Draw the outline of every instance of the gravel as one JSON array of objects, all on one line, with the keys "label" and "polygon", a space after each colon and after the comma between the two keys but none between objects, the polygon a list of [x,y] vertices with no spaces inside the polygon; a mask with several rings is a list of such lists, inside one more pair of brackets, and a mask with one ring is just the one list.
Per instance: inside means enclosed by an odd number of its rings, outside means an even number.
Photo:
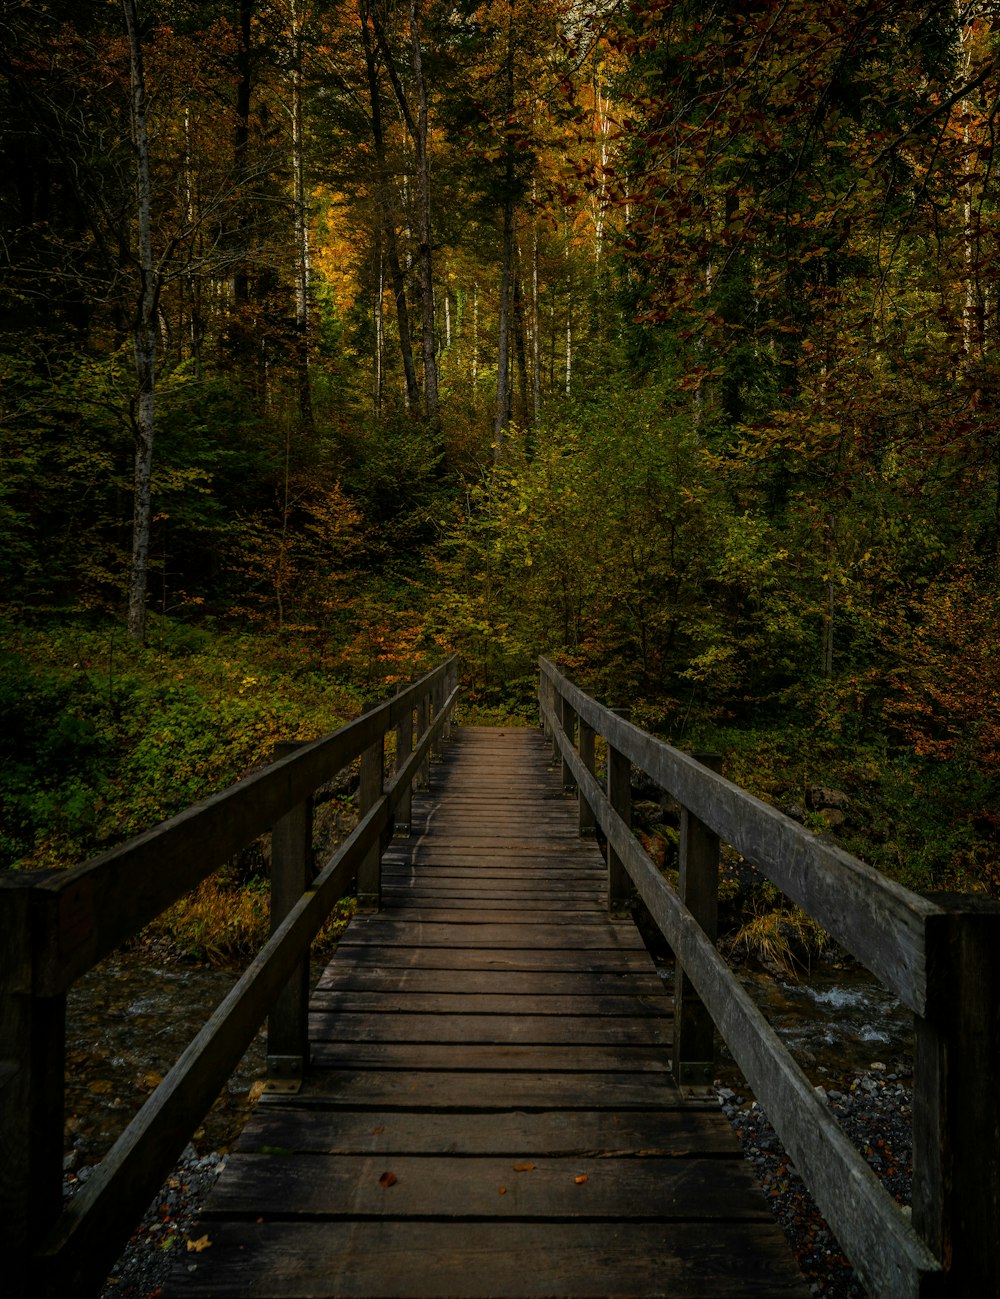
[{"label": "gravel", "polygon": [[[189,1145],[146,1213],[114,1267],[101,1294],[101,1299],[154,1299],[170,1273],[180,1252],[189,1253],[193,1261],[197,1260],[199,1239],[194,1236],[193,1229],[205,1199],[225,1164],[225,1157],[215,1152],[201,1156]],[[64,1197],[69,1198],[86,1182],[93,1170],[87,1165],[64,1178]]]},{"label": "gravel", "polygon": [[[785,1232],[814,1295],[830,1299],[866,1299],[866,1293],[788,1157],[762,1108],[736,1090],[716,1085],[720,1103],[756,1173],[759,1182],[775,1216]],[[835,1086],[815,1088],[837,1117],[843,1129],[898,1203],[908,1212],[911,1190],[912,1166],[911,1076],[903,1064],[876,1064],[868,1071],[846,1076]]]}]

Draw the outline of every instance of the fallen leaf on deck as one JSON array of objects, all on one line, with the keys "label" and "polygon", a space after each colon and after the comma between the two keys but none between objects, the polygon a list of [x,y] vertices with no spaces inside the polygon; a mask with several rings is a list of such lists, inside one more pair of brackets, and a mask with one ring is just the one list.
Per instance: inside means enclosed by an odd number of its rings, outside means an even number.
[{"label": "fallen leaf on deck", "polygon": [[210,1247],[212,1243],[207,1234],[196,1240],[187,1240],[187,1250],[190,1252],[201,1252]]},{"label": "fallen leaf on deck", "polygon": [[397,1176],[392,1171],[387,1171],[382,1174],[379,1180],[379,1184],[384,1190],[396,1184],[398,1180]]},{"label": "fallen leaf on deck", "polygon": [[588,1175],[579,1175],[574,1178],[576,1184],[579,1185],[585,1183],[589,1180]]},{"label": "fallen leaf on deck", "polygon": [[379,1135],[384,1133],[385,1129],[384,1125],[382,1126],[378,1126],[371,1129],[371,1135]]},{"label": "fallen leaf on deck", "polygon": [[532,1163],[524,1163],[522,1164],[517,1164],[512,1167],[515,1172],[526,1172],[535,1170],[536,1165]]},{"label": "fallen leaf on deck", "polygon": [[504,1195],[508,1192],[506,1186],[501,1186],[497,1189],[500,1195]]}]

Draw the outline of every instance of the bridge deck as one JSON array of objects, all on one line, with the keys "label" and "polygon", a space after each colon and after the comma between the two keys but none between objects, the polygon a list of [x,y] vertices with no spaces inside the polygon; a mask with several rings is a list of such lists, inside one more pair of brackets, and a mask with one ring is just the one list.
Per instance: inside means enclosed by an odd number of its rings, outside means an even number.
[{"label": "bridge deck", "polygon": [[596,845],[577,836],[575,803],[562,797],[544,742],[535,731],[465,728],[456,732],[425,796],[415,800],[413,836],[395,841],[384,859],[384,910],[353,921],[313,997],[311,1021],[313,1062],[301,1094],[260,1103],[206,1208],[201,1229],[211,1246],[183,1257],[165,1295],[222,1299],[226,1296],[661,1296],[680,1297],[805,1296],[804,1282],[720,1111],[682,1102],[668,1069],[672,1006],[631,922],[609,922],[604,907],[605,870]]}]

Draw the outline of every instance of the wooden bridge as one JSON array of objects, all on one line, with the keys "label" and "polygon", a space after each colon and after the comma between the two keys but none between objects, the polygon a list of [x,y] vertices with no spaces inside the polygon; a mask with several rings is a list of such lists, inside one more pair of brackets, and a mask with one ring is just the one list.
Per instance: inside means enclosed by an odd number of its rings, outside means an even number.
[{"label": "wooden bridge", "polygon": [[[724,780],[711,763],[675,751],[587,697],[542,659],[540,705],[545,731],[453,729],[454,661],[332,735],[284,754],[272,767],[105,857],[55,877],[0,878],[3,992],[0,1002],[0,1232],[14,1267],[12,1296],[96,1295],[123,1241],[268,1012],[270,1085],[204,1212],[208,1247],[179,1261],[169,1296],[691,1296],[806,1295],[803,1280],[710,1092],[713,1026],[722,1034],[872,1296],[1000,1294],[1000,1137],[994,1094],[999,1058],[1000,920],[993,906],[911,895]],[[64,989],[142,923],[269,825],[272,831],[274,933],[269,943],[69,1207],[60,1209]],[[896,992],[916,1013],[913,1222],[891,1200],[717,954],[713,940],[720,836],[756,864]],[[630,831],[630,772],[636,766],[682,805],[679,892],[670,887]],[[310,793],[360,757],[359,827],[312,878]],[[333,904],[350,887],[362,906],[309,1003],[307,945]],[[676,1007],[665,993],[629,915],[643,904],[677,955]],[[385,735],[395,731],[395,774],[385,776]]]}]

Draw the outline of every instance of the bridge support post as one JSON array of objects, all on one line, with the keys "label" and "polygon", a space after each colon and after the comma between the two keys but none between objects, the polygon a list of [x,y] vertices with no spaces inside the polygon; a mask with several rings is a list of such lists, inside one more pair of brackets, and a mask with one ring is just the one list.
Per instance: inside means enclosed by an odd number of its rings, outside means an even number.
[{"label": "bridge support post", "polygon": [[916,1017],[913,1117],[913,1225],[944,1265],[948,1299],[977,1295],[1000,1295],[1000,1243],[996,1232],[1000,1216],[1000,1115],[995,1091],[1000,1070],[1000,905],[967,895],[933,895],[932,900],[946,909],[946,914],[931,918],[927,937],[928,1007],[926,1018]]},{"label": "bridge support post", "polygon": [[[560,721],[562,729],[571,745],[576,741],[577,713],[565,698],[560,695]],[[564,792],[572,792],[575,787],[572,768],[564,756],[561,763],[561,781]]]},{"label": "bridge support post", "polygon": [[[681,900],[713,943],[717,939],[719,838],[684,807],[681,815],[679,867],[679,891]],[[678,962],[675,980],[674,1075],[679,1087],[709,1087],[714,1074],[714,1026],[711,1016]],[[711,770],[721,772],[721,758],[717,755],[700,753],[691,755]]]},{"label": "bridge support post", "polygon": [[[396,726],[396,771],[400,772],[413,751],[413,711],[411,707]],[[410,834],[412,813],[412,785],[408,783],[397,806],[395,821],[395,833],[406,837]]]},{"label": "bridge support post", "polygon": [[[593,776],[596,772],[595,729],[578,716],[579,753],[581,760],[586,768]],[[578,792],[578,829],[580,835],[594,835],[596,822],[594,814],[581,788]]]},{"label": "bridge support post", "polygon": [[35,997],[33,945],[41,939],[40,929],[58,922],[43,911],[46,900],[35,886],[41,872],[5,873],[0,880],[0,1242],[9,1265],[5,1275],[5,1294],[22,1299],[41,1288],[29,1258],[61,1213],[62,1198],[65,1053],[65,996]]},{"label": "bridge support post", "polygon": [[[267,1039],[267,1090],[271,1092],[298,1091],[309,1057],[308,1032],[309,965],[308,953],[298,965],[274,1003],[268,1016]],[[273,826],[271,834],[271,873],[270,932],[274,932],[310,886],[313,876],[312,834],[312,801],[311,797],[290,811]],[[284,742],[275,747],[275,758],[286,757],[302,745],[297,742]]]},{"label": "bridge support post", "polygon": [[[384,791],[384,733],[378,740],[362,753],[360,764],[359,807],[360,816],[364,817],[381,797]],[[381,901],[381,862],[382,844],[378,839],[367,852],[358,867],[357,880],[357,897],[359,909],[363,911],[378,911]],[[426,699],[422,705],[426,712]]]},{"label": "bridge support post", "polygon": [[[629,759],[615,748],[609,739],[607,747],[607,793],[612,809],[625,821],[626,825],[631,826],[631,764]],[[609,841],[607,847],[608,887],[608,909],[610,917],[621,918],[631,913],[633,890],[631,879],[622,860]],[[627,708],[611,708],[610,712],[627,720],[631,710]]]},{"label": "bridge support post", "polygon": [[[418,742],[428,727],[430,719],[429,699],[424,695],[417,704],[416,713],[416,737]],[[416,789],[427,789],[429,782],[429,764],[426,759],[420,766],[416,774],[414,784]]]}]

